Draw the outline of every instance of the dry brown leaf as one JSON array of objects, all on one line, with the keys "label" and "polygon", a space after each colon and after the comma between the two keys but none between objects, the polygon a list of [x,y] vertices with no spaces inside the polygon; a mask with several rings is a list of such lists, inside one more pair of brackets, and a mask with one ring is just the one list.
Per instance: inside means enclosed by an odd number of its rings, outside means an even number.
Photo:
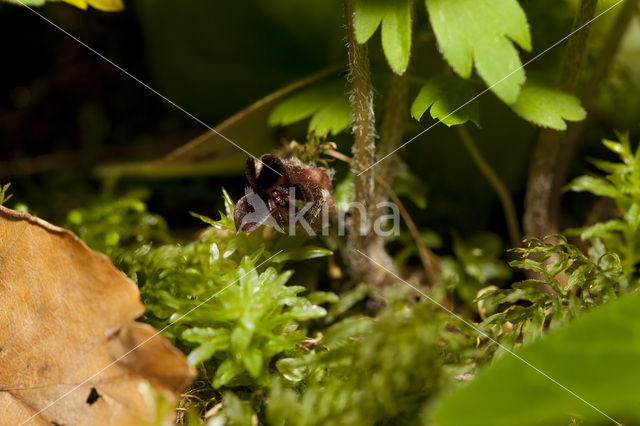
[{"label": "dry brown leaf", "polygon": [[162,393],[173,397],[189,383],[196,374],[183,355],[149,325],[134,322],[144,311],[137,286],[114,267],[107,257],[90,249],[72,233],[26,214],[16,212],[0,206],[0,424],[20,424],[36,414],[28,424],[91,425],[110,425],[135,424],[155,418],[155,396]]}]

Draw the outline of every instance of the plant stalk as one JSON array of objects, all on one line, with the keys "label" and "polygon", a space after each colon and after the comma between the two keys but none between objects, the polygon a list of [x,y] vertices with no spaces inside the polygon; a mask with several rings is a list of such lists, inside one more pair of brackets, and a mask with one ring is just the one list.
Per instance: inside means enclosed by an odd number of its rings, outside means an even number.
[{"label": "plant stalk", "polygon": [[[401,76],[392,73],[386,96],[382,121],[380,140],[378,144],[377,158],[383,158],[394,151],[402,141],[405,120],[408,115],[408,73],[406,72]],[[394,158],[389,161],[382,161],[375,167],[374,178],[376,185],[374,195],[375,206],[383,206],[390,198],[399,208],[401,215],[406,215],[401,211],[405,208],[394,199],[395,194],[389,193],[394,176],[393,168]],[[370,252],[369,256],[395,273],[399,273],[392,258],[386,250],[385,245],[388,239],[372,232],[368,247]],[[417,246],[425,268],[425,275],[429,286],[434,283],[432,267],[424,263],[425,255],[419,246]],[[393,277],[389,274],[385,280],[378,279],[376,286],[385,286],[393,283]],[[379,220],[384,212],[383,209],[377,209],[372,213],[375,221]]]},{"label": "plant stalk", "polygon": [[[638,0],[627,0],[612,26],[605,42],[597,56],[596,68],[588,80],[582,99],[583,104],[588,113],[592,111],[598,94],[610,71],[621,44],[622,40],[638,10]],[[561,211],[562,188],[567,180],[571,165],[578,149],[580,138],[589,120],[589,116],[585,120],[570,125],[568,130],[566,143],[562,150],[554,184],[552,206],[555,211]]]},{"label": "plant stalk", "polygon": [[482,155],[478,149],[471,135],[463,124],[455,127],[461,139],[475,164],[497,193],[503,209],[507,225],[508,232],[511,243],[513,247],[517,247],[521,245],[522,237],[514,203],[510,193],[506,186],[494,170]]},{"label": "plant stalk", "polygon": [[[375,174],[375,181],[385,193],[387,197],[391,199],[398,207],[400,213],[415,243],[425,274],[427,285],[430,286],[435,283],[435,274],[441,274],[441,266],[440,261],[437,255],[427,248],[423,241],[418,228],[402,202],[389,184],[379,176]],[[349,164],[353,163],[351,158],[335,150],[326,150],[325,154]]]},{"label": "plant stalk", "polygon": [[[565,139],[565,133],[547,129],[543,129],[534,148],[525,197],[525,211],[523,221],[526,236],[542,237],[558,232],[560,212],[553,209],[553,190],[560,151]],[[565,51],[559,82],[562,90],[569,92],[574,92],[580,70],[586,54],[588,37],[590,32],[590,25],[587,25],[595,15],[597,0],[581,0],[578,13],[573,24],[573,31],[580,29],[570,38]]]},{"label": "plant stalk", "polygon": [[[409,83],[408,70],[402,75],[392,74],[386,96],[384,111],[381,127],[380,141],[378,145],[377,158],[384,158],[396,150],[397,147],[401,144],[405,125],[405,120],[408,115],[408,95]],[[393,158],[388,161],[381,161],[376,167],[376,176],[390,185],[393,185]],[[387,200],[387,192],[378,185],[376,200],[378,202],[383,202]]]},{"label": "plant stalk", "polygon": [[349,261],[355,280],[366,280],[367,271],[371,269],[364,257],[355,252],[359,251],[369,254],[369,244],[372,238],[374,189],[374,171],[371,167],[375,160],[375,121],[373,97],[373,89],[370,77],[370,67],[367,44],[358,44],[355,36],[354,23],[354,0],[345,0],[345,11],[347,26],[347,42],[349,62],[349,79],[351,86],[350,101],[353,113],[353,120],[352,131],[354,135],[352,170],[355,176],[354,183],[354,202],[363,209],[355,208],[352,213],[352,222],[347,243]]},{"label": "plant stalk", "polygon": [[[586,24],[594,19],[598,0],[581,0],[577,16],[574,21],[572,31],[577,31],[568,40],[562,65],[559,84],[562,89],[569,92],[573,92],[576,85],[580,69],[585,57],[588,39],[590,34],[591,26]],[[586,25],[585,29],[578,29]]]}]

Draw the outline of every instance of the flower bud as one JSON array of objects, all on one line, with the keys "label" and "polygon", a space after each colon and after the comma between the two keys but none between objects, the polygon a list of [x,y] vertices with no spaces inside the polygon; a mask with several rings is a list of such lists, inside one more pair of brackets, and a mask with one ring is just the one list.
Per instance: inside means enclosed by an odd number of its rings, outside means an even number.
[{"label": "flower bud", "polygon": [[285,231],[294,229],[298,233],[313,235],[322,228],[324,214],[329,214],[334,208],[331,181],[325,169],[310,167],[296,160],[280,158],[274,155],[265,154],[259,160],[249,157],[246,163],[246,177],[253,191],[247,194],[238,201],[234,213],[236,229],[249,233],[266,223]]}]

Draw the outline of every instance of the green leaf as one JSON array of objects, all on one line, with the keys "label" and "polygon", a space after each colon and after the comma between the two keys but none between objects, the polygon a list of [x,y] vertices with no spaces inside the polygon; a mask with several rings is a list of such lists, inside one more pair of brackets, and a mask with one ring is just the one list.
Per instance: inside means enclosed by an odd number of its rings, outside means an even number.
[{"label": "green leaf", "polygon": [[614,198],[618,198],[622,196],[622,193],[610,182],[602,178],[585,175],[577,178],[570,182],[565,188],[565,190],[569,190],[577,192],[589,192],[595,195],[600,196]]},{"label": "green leaf", "polygon": [[326,105],[317,111],[312,117],[307,130],[316,134],[323,135],[325,132],[334,135],[341,133],[346,128],[351,124],[351,109],[350,105],[347,101],[345,96],[336,95],[327,100]]},{"label": "green leaf", "polygon": [[294,358],[284,358],[276,361],[276,367],[281,374],[288,380],[294,382],[298,382],[304,379],[305,365],[303,364],[301,365],[300,359]]},{"label": "green leaf", "polygon": [[599,222],[588,227],[576,229],[569,229],[565,231],[565,234],[570,235],[579,235],[582,240],[584,241],[606,234],[608,234],[613,231],[623,231],[627,228],[627,224],[623,221],[619,219],[613,219],[606,222]]},{"label": "green leaf", "polygon": [[453,249],[455,254],[464,270],[464,272],[483,285],[492,280],[497,279],[508,279],[511,275],[511,271],[505,262],[501,261],[499,258],[503,251],[503,247],[502,242],[498,236],[487,232],[482,232],[473,235],[464,241],[458,237],[454,235]]},{"label": "green leaf", "polygon": [[317,291],[319,292],[314,292],[310,294],[307,298],[312,304],[317,305],[328,303],[336,303],[341,299],[335,293],[331,292]]},{"label": "green leaf", "polygon": [[190,212],[190,215],[199,219],[203,222],[218,229],[222,229],[234,232],[236,231],[235,224],[233,220],[233,212],[231,215],[227,214],[226,215],[220,212],[221,220],[215,220],[203,215],[198,214],[194,212]]},{"label": "green leaf", "polygon": [[228,383],[239,374],[242,372],[242,367],[236,363],[232,358],[226,358],[220,365],[217,369],[213,379],[212,384],[214,388],[218,388]]},{"label": "green leaf", "polygon": [[640,225],[640,203],[636,202],[631,205],[631,206],[625,215],[625,219],[629,224],[632,230],[636,231]]},{"label": "green leaf", "polygon": [[227,418],[221,421],[217,419],[213,422],[209,421],[208,424],[224,424],[232,426],[235,425],[247,425],[254,424],[252,419],[253,413],[251,406],[248,402],[243,401],[230,391],[226,391],[223,395],[223,399],[225,408],[224,413]]},{"label": "green leaf", "polygon": [[233,217],[233,215],[235,208],[235,203],[224,187],[223,186],[222,191],[225,208],[225,212],[226,216]]},{"label": "green leaf", "polygon": [[[628,133],[623,133],[615,131],[616,135],[620,141],[620,142],[604,139],[603,144],[609,149],[620,156],[626,162],[634,160],[634,155],[631,151],[630,142]],[[637,156],[640,151],[636,151],[636,156]]]},{"label": "green leaf", "polygon": [[318,306],[307,303],[306,305],[298,306],[294,306],[289,313],[290,317],[295,319],[298,321],[306,321],[311,319],[318,318],[325,316],[328,312],[322,307]]},{"label": "green leaf", "polygon": [[361,284],[354,288],[341,294],[338,300],[331,306],[328,314],[326,320],[329,323],[333,322],[338,316],[343,314],[367,297],[370,291],[369,285]]},{"label": "green leaf", "polygon": [[[637,424],[640,420],[640,406],[636,403],[640,398],[640,370],[636,367],[640,362],[640,345],[635,343],[640,335],[640,292],[636,292],[583,315],[565,327],[551,332],[545,337],[516,351],[517,355],[532,366],[509,354],[503,356],[490,367],[478,374],[475,380],[444,398],[434,412],[434,421],[440,425],[458,425],[567,424],[571,416],[583,418],[587,421],[606,423],[610,420],[583,401],[589,402],[617,421],[627,424]],[[553,379],[556,383],[544,376],[541,372]]]},{"label": "green leaf", "polygon": [[531,48],[531,40],[527,20],[524,12],[516,0],[425,0],[431,24],[441,50],[445,58],[454,70],[462,77],[469,79],[474,62],[478,73],[497,96],[508,104],[515,102],[526,77],[517,51],[513,44],[513,41],[529,52]]},{"label": "green leaf", "polygon": [[568,290],[576,286],[580,286],[587,282],[588,275],[592,269],[592,265],[588,264],[585,264],[578,267],[574,270],[568,274],[568,279],[566,289]]},{"label": "green leaf", "polygon": [[397,74],[403,74],[408,66],[411,46],[411,0],[356,0],[355,7],[354,27],[357,43],[365,43],[373,34],[382,21],[381,39],[384,52],[391,69]]},{"label": "green leaf", "polygon": [[10,186],[10,183],[5,184],[7,185],[2,186],[0,183],[0,205],[2,205],[8,201],[12,196],[12,194],[7,194],[7,192]]},{"label": "green leaf", "polygon": [[342,82],[334,81],[329,83],[318,85],[300,92],[288,98],[279,104],[271,111],[268,122],[270,126],[286,126],[307,118],[312,117],[307,131],[319,134],[328,132],[334,135],[339,133],[349,126],[351,119],[351,108]]},{"label": "green leaf", "polygon": [[189,354],[187,358],[190,364],[196,366],[204,361],[209,359],[218,351],[226,348],[226,345],[224,346],[217,341],[203,343],[191,352]]},{"label": "green leaf", "polygon": [[350,208],[349,204],[353,202],[353,197],[354,177],[353,173],[349,172],[342,181],[339,182],[335,185],[333,193],[335,204],[337,210],[346,211]]},{"label": "green leaf", "polygon": [[582,121],[586,116],[586,112],[582,106],[580,100],[575,96],[539,82],[529,82],[523,86],[519,96],[516,101],[511,107],[517,114],[528,121],[538,125],[556,130],[564,130],[567,128],[565,121]]},{"label": "green leaf", "polygon": [[470,120],[479,126],[479,110],[477,101],[473,99],[475,94],[471,86],[466,82],[452,75],[440,75],[431,79],[423,86],[411,107],[411,113],[412,117],[419,121],[429,107],[431,115],[434,119],[438,119],[448,126],[452,126],[462,124]]},{"label": "green leaf", "polygon": [[251,376],[255,378],[260,374],[262,368],[263,362],[263,358],[262,354],[259,350],[255,348],[251,348],[246,351],[242,354],[242,360],[245,367]]},{"label": "green leaf", "polygon": [[307,246],[298,249],[289,251],[285,251],[277,255],[271,259],[271,263],[279,263],[287,261],[300,261],[333,255],[332,251],[322,247],[312,246]]}]

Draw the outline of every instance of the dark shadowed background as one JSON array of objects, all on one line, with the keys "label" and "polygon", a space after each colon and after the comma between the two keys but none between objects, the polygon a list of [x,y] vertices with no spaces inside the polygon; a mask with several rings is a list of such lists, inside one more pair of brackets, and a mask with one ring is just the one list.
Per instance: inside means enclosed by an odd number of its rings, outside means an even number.
[{"label": "dark shadowed background", "polygon": [[[104,186],[93,171],[98,164],[157,158],[205,132],[205,128],[30,11],[14,5],[0,4],[0,32],[2,65],[0,69],[0,182],[11,182],[14,197],[8,204],[25,203],[36,214],[59,223],[68,211],[100,196]],[[79,10],[63,3],[51,4],[36,10],[212,126],[260,98],[300,78],[345,61],[343,13],[340,3],[327,1],[255,0],[240,2],[213,2],[205,0],[140,0],[128,2],[125,12],[113,13]],[[411,205],[413,215],[418,224],[448,233],[452,227],[465,233],[488,228],[505,235],[503,215],[494,193],[470,160],[456,134],[440,124],[402,151],[411,169],[423,179],[429,205],[424,212]],[[224,185],[236,199],[246,186],[241,168],[206,177],[159,180],[124,179],[108,189],[121,193],[140,186],[150,189],[149,208],[163,215],[173,227],[191,228],[198,222],[187,213],[191,210],[212,215],[221,206],[220,189]],[[482,97],[482,129],[474,132],[481,150],[510,188],[520,207],[531,147],[538,130],[517,118],[490,93]],[[609,113],[597,116],[589,125],[582,145],[586,153],[602,156],[598,142],[603,136],[612,137],[611,129],[629,130],[637,136],[640,104],[638,63],[624,59],[640,49],[640,32],[637,27],[630,32],[612,78],[600,102]],[[571,11],[549,6],[551,0],[522,2],[532,23],[534,50],[539,51],[567,33],[571,25]],[[304,124],[287,130],[272,129],[270,140],[251,138],[235,141],[256,156],[278,145],[283,137],[305,140]],[[420,79],[440,71],[445,67],[435,51],[424,49],[410,71],[417,75],[411,97],[415,96]],[[568,209],[579,221],[584,198],[571,196]],[[557,59],[562,50],[556,49],[526,69],[533,70]],[[425,118],[422,123],[410,122],[405,138],[409,138],[433,123]],[[567,28],[544,28],[544,24],[551,13],[565,20]],[[349,153],[349,135],[337,136],[341,151]],[[571,175],[581,174],[588,165],[578,160]],[[373,50],[374,71],[384,61],[380,53]],[[596,25],[593,32],[594,46],[601,35]],[[267,122],[246,125],[267,128]]]}]

